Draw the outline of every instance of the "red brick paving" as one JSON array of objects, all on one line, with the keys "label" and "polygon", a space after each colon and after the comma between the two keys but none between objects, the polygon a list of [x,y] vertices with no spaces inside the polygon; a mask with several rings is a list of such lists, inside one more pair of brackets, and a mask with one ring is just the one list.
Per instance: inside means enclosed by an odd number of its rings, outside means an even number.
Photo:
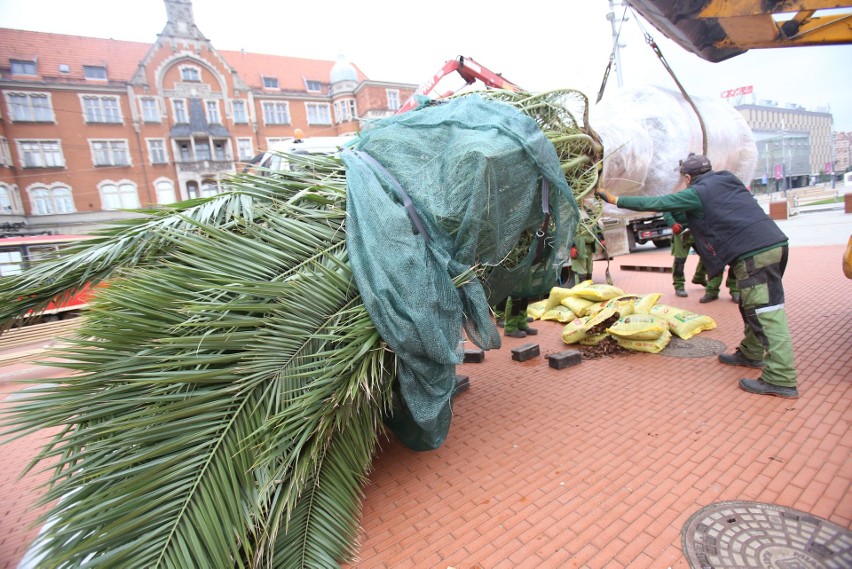
[{"label": "red brick paving", "polygon": [[[549,368],[545,355],[564,349],[558,322],[536,322],[540,335],[523,339],[504,338],[503,349],[487,352],[484,363],[461,365],[457,372],[470,377],[470,389],[455,399],[453,424],[445,444],[437,451],[417,453],[390,439],[384,442],[365,491],[358,561],[350,569],[394,568],[477,569],[526,568],[688,568],[681,550],[681,529],[689,517],[702,507],[722,500],[746,500],[773,503],[808,512],[852,530],[852,284],[839,269],[843,245],[792,248],[785,281],[787,307],[800,375],[798,401],[748,394],[737,387],[739,377],[757,377],[760,371],[721,365],[713,357],[689,359],[642,353],[594,360],[561,370]],[[670,266],[669,251],[661,250],[617,258],[610,263],[615,284],[630,293],[664,292],[661,302],[712,316],[719,327],[698,337],[716,339],[734,349],[743,328],[736,306],[724,295],[718,302],[699,304],[702,288],[688,283],[689,298],[674,297],[669,273],[620,271],[620,264]],[[29,438],[4,447],[0,477],[4,490],[0,503],[0,568],[14,568],[36,533],[25,526],[36,517],[24,510],[37,499],[40,476],[29,475],[16,485],[12,482],[35,450],[36,440]],[[542,356],[526,362],[512,361],[510,349],[529,342],[539,343]],[[604,262],[595,263],[595,280],[603,281]],[[1,378],[26,366],[0,368]],[[698,259],[691,255],[686,268],[689,276]],[[4,393],[15,388],[3,382]]]}]

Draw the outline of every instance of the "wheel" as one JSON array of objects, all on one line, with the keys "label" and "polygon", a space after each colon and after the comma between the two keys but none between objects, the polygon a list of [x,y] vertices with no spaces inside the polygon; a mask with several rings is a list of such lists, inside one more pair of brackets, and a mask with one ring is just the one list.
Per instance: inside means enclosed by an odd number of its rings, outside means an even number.
[{"label": "wheel", "polygon": [[671,246],[671,239],[664,239],[660,240],[656,240],[654,241],[654,245],[658,248],[666,248]]}]

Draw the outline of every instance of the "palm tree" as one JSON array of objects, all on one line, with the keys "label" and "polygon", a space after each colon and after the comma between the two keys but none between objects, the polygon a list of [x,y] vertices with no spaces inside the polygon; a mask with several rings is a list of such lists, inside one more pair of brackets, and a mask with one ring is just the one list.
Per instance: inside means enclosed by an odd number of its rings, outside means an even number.
[{"label": "palm tree", "polygon": [[[52,503],[37,543],[46,567],[335,567],[356,552],[361,493],[384,430],[383,421],[399,407],[398,375],[405,362],[380,336],[356,284],[347,243],[347,168],[336,156],[286,156],[292,168],[269,176],[243,172],[230,179],[228,193],[146,212],[144,217],[103,230],[68,253],[0,283],[0,323],[7,328],[21,315],[88,284],[100,285],[75,334],[49,363],[72,371],[65,379],[41,383],[7,409],[6,435],[18,437],[52,428],[56,432],[29,467],[44,463],[54,473],[43,503]],[[565,116],[558,99],[540,97],[548,103],[529,113],[552,139],[583,127],[542,117],[542,107]],[[488,278],[491,267],[472,265],[449,276],[459,290]],[[570,199],[557,205],[568,213],[555,229],[570,240],[576,221],[576,204]],[[531,245],[515,241],[503,255],[504,265],[517,264]],[[533,100],[529,96],[507,101],[521,110]],[[540,228],[536,218],[525,234]],[[598,161],[582,161],[594,170]]]}]

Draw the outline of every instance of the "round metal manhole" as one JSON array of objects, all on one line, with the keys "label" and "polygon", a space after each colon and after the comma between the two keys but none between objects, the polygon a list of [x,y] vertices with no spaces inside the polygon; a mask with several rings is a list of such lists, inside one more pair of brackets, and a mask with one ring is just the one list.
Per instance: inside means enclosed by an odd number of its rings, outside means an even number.
[{"label": "round metal manhole", "polygon": [[703,508],[691,516],[682,530],[683,551],[692,569],[849,569],[852,565],[852,532],[828,521],[800,511],[775,505],[754,502],[732,501],[712,504]]},{"label": "round metal manhole", "polygon": [[727,348],[725,344],[716,340],[697,337],[693,337],[686,340],[673,336],[667,346],[659,352],[661,355],[673,357],[686,358],[692,358],[705,357],[717,355],[725,352]]}]

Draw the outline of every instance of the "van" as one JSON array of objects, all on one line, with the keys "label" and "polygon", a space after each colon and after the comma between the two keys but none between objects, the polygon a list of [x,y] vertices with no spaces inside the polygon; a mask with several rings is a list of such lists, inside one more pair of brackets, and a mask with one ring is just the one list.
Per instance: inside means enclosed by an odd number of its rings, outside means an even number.
[{"label": "van", "polygon": [[345,145],[354,141],[355,133],[339,136],[302,138],[297,131],[297,136],[275,143],[265,152],[257,156],[251,161],[249,165],[258,165],[262,176],[264,172],[279,171],[285,168],[287,164],[285,154],[312,154],[327,155],[336,153]]}]

